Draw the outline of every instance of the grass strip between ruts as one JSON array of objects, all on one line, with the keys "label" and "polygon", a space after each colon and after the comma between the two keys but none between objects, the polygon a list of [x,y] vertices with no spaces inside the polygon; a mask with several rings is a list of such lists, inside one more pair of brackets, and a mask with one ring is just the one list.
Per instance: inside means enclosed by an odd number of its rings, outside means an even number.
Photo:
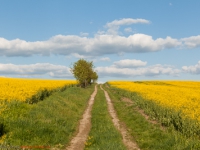
[{"label": "grass strip between ruts", "polygon": [[78,124],[81,117],[86,107],[91,94],[94,90],[94,86],[86,88],[71,87],[62,92],[56,92],[54,93],[43,101],[37,103],[32,105],[26,103],[20,102],[13,102],[8,104],[6,110],[2,112],[1,116],[3,124],[5,128],[5,132],[0,139],[1,142],[0,145],[14,146],[22,146],[35,147],[40,146],[57,147],[61,148],[66,146],[74,135],[77,129]]},{"label": "grass strip between ruts", "polygon": [[85,144],[85,149],[91,149],[95,150],[99,149],[112,150],[126,150],[126,148],[123,143],[122,141],[122,137],[118,130],[115,127],[111,119],[111,117],[108,111],[108,108],[105,96],[104,97],[104,92],[99,88],[98,87],[98,92],[96,96],[92,111],[92,116],[91,120],[92,124],[92,127],[87,140]]},{"label": "grass strip between ruts", "polygon": [[164,131],[160,129],[159,125],[156,125],[149,122],[138,112],[136,108],[137,106],[136,104],[130,105],[126,105],[126,102],[125,102],[121,100],[122,96],[118,94],[115,90],[106,86],[103,87],[105,88],[108,92],[112,100],[115,109],[120,120],[125,123],[128,128],[130,133],[134,138],[137,143],[142,150],[187,150],[200,149],[197,145],[198,145],[198,140],[197,140],[186,138],[179,133],[173,130],[167,130],[169,129],[164,130]]}]

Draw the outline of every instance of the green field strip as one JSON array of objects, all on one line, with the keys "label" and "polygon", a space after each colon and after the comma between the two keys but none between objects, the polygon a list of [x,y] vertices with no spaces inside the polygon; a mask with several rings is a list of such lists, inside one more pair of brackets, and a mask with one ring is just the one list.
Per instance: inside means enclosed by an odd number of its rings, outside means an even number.
[{"label": "green field strip", "polygon": [[1,115],[6,132],[0,139],[1,142],[0,145],[21,146],[41,146],[59,147],[59,149],[66,146],[77,131],[78,125],[84,111],[87,106],[90,96],[94,90],[94,86],[90,86],[92,87],[85,88],[71,87],[62,92],[56,92],[47,98],[42,101],[32,105],[26,103],[20,102],[14,102],[7,104],[7,108]]},{"label": "green field strip", "polygon": [[108,109],[107,103],[105,98],[104,93],[102,90],[98,90],[98,92],[96,96],[92,111],[92,116],[91,120],[92,124],[92,127],[87,140],[85,144],[85,149],[88,150],[99,150],[97,149],[104,150],[126,150],[126,148],[123,143],[122,141],[122,137],[118,130],[115,127],[111,119]]},{"label": "green field strip", "polygon": [[107,87],[109,86],[105,86],[102,88],[106,89],[109,94],[120,121],[124,122],[129,130],[129,132],[138,144],[141,150],[146,150],[193,150],[200,149],[199,140],[197,139],[187,138],[182,135],[176,131],[170,128],[165,130],[161,130],[159,125],[153,124],[149,122],[137,111],[137,105],[135,104],[129,105],[125,102],[120,99],[124,96],[117,94],[121,92],[119,92],[114,89]]}]

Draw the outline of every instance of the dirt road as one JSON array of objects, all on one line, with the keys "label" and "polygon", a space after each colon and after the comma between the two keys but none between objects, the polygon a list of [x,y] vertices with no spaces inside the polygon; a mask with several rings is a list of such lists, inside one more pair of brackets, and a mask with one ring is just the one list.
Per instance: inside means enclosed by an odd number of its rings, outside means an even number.
[{"label": "dirt road", "polygon": [[65,149],[70,150],[83,150],[85,145],[85,141],[87,140],[87,137],[91,128],[91,112],[95,97],[97,93],[97,86],[95,86],[95,89],[89,100],[88,106],[85,111],[81,120],[80,119],[79,129],[77,135],[71,140],[70,145]]},{"label": "dirt road", "polygon": [[[91,112],[95,97],[97,93],[97,86],[95,86],[95,89],[89,100],[88,106],[85,111],[81,120],[80,119],[79,129],[77,135],[71,140],[70,145],[65,149],[70,150],[83,150],[85,146],[85,143],[86,141],[91,128]],[[124,123],[120,122],[118,118],[111,100],[107,92],[100,85],[100,87],[104,92],[105,96],[108,106],[108,110],[112,118],[112,121],[115,127],[118,129],[121,134],[123,138],[123,142],[125,146],[126,146],[128,150],[140,150],[137,144],[133,141],[132,137],[128,134],[127,129],[123,124]]]},{"label": "dirt road", "polygon": [[123,124],[122,122],[121,124],[118,118],[115,110],[111,100],[107,92],[108,91],[105,91],[102,87],[101,85],[101,88],[104,92],[107,102],[108,106],[108,110],[112,118],[112,120],[115,126],[120,132],[123,138],[123,142],[127,148],[129,150],[140,150],[137,144],[135,144],[137,143],[133,141],[131,137],[128,133],[127,129],[126,128]]}]

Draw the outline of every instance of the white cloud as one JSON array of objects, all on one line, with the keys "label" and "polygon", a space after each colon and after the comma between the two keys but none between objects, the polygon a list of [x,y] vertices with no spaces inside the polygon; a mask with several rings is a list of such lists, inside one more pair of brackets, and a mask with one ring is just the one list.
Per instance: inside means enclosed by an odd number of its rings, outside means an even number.
[{"label": "white cloud", "polygon": [[[98,56],[102,56],[108,54],[117,54],[132,53],[151,52],[160,51],[165,49],[176,48],[195,48],[200,47],[200,35],[188,37],[180,39],[175,39],[168,36],[165,38],[160,38],[154,39],[151,35],[141,34],[133,34],[126,37],[118,34],[118,30],[120,26],[125,25],[129,25],[139,23],[145,24],[149,24],[150,21],[143,19],[124,18],[119,20],[115,20],[106,24],[105,27],[107,31],[99,31],[93,37],[89,38],[88,33],[80,32],[81,36],[73,35],[56,35],[45,41],[32,41],[32,42],[19,39],[8,40],[4,38],[0,38],[0,56],[5,56],[9,57],[16,56],[20,56],[25,57],[35,55],[42,55],[46,56],[51,55],[63,55],[67,56],[72,55],[78,58],[82,58]],[[130,28],[125,28],[125,32],[130,32],[133,30]]]},{"label": "white cloud", "polygon": [[35,63],[37,64],[24,65],[6,64],[0,64],[0,75],[10,75],[27,76],[37,76],[48,75],[55,78],[61,78],[59,77],[66,78],[72,77],[71,71],[70,73],[70,68],[69,68],[65,66],[59,65],[55,65],[48,63]]},{"label": "white cloud", "polygon": [[127,33],[131,33],[132,31],[133,33],[132,28],[128,27],[130,28],[126,28],[123,30]]},{"label": "white cloud", "polygon": [[113,26],[117,26],[128,25],[141,23],[142,24],[149,24],[150,22],[150,21],[143,19],[138,19],[126,18],[122,18],[124,19],[116,20],[115,20],[106,24],[105,27],[110,28],[115,27]]},{"label": "white cloud", "polygon": [[110,61],[110,58],[108,57],[104,57],[99,60],[103,61]]},{"label": "white cloud", "polygon": [[97,81],[98,84],[104,84],[106,82],[104,81]]},{"label": "white cloud", "polygon": [[178,76],[181,71],[172,67],[172,66],[163,65],[157,64],[159,65],[155,65],[147,67],[138,68],[134,69],[128,68],[118,68],[114,66],[104,67],[97,67],[96,69],[99,75],[100,74],[101,76],[118,77],[127,77],[129,78],[139,76],[152,76],[167,75]]},{"label": "white cloud", "polygon": [[182,38],[181,40],[183,43],[183,47],[190,48],[195,48],[200,47],[200,35],[196,35],[198,36],[193,36],[186,38]]},{"label": "white cloud", "polygon": [[77,53],[72,53],[71,55],[75,57],[76,58],[82,59],[87,58],[87,56],[81,55]]},{"label": "white cloud", "polygon": [[150,21],[143,19],[138,19],[126,18],[122,18],[124,19],[116,20],[115,20],[106,24],[105,27],[106,29],[107,27],[107,34],[116,35],[118,34],[118,31],[120,27],[121,26],[135,24],[149,24],[150,22]]},{"label": "white cloud", "polygon": [[192,66],[183,66],[182,68],[184,72],[186,72],[194,74],[200,74],[200,60],[196,65]]},{"label": "white cloud", "polygon": [[91,53],[93,52],[99,55],[106,54],[126,53],[133,53],[148,52],[159,51],[165,49],[177,47],[180,43],[179,41],[170,37],[168,37],[164,39],[161,38],[154,40],[151,36],[143,34],[136,34],[126,37],[122,36],[106,35],[100,35],[95,37],[93,42],[92,40],[91,42],[92,44],[88,48],[92,49]]},{"label": "white cloud", "polygon": [[90,34],[88,33],[80,32],[80,36],[82,37],[86,37]]},{"label": "white cloud", "polygon": [[[0,55],[13,56],[29,56],[33,54],[36,54],[49,55],[49,50],[47,50],[47,47],[50,47],[50,43],[49,42],[39,41],[33,42],[29,42],[22,40],[18,39],[10,40],[10,41],[3,38],[0,38]],[[42,51],[39,50],[41,49]]]},{"label": "white cloud", "polygon": [[73,35],[58,35],[53,37],[46,41],[42,41],[30,42],[18,39],[12,40],[7,40],[3,38],[0,38],[0,55],[9,56],[21,56],[44,55],[48,55],[52,54],[65,55],[77,54],[81,56],[102,56],[106,54],[134,53],[159,51],[165,49],[174,48],[180,45],[179,41],[170,37],[154,39],[151,36],[143,34],[134,34],[127,37],[116,35],[109,35],[106,34],[102,35],[97,35],[93,38],[81,37]]},{"label": "white cloud", "polygon": [[130,68],[141,67],[146,66],[147,62],[144,62],[140,60],[132,59],[125,59],[123,60],[122,60],[114,62],[114,66],[116,67],[123,68]]}]

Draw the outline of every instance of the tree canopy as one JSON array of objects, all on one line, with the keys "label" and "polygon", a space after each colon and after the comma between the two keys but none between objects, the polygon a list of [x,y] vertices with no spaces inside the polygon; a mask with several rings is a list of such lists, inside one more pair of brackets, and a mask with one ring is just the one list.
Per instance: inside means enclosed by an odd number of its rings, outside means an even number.
[{"label": "tree canopy", "polygon": [[71,71],[74,76],[79,83],[82,87],[86,87],[87,86],[93,82],[93,83],[97,81],[98,77],[97,73],[94,70],[94,66],[92,61],[87,61],[83,59],[79,59],[78,61],[74,63],[72,69],[71,67]]}]

